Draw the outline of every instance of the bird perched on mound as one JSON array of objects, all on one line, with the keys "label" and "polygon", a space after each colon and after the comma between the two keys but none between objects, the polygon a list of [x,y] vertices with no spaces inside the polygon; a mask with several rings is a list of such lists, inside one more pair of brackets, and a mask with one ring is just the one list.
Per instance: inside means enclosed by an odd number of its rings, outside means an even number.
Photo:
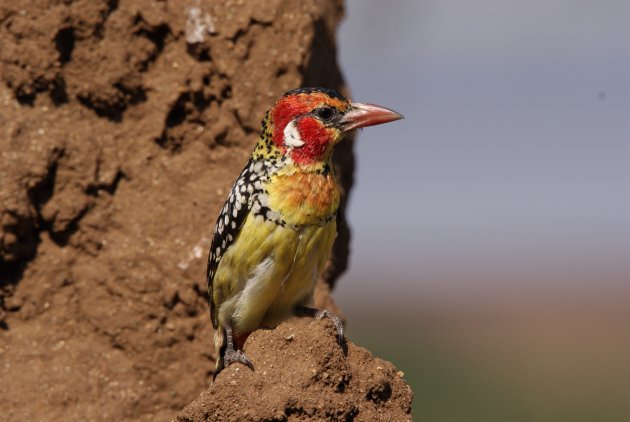
[{"label": "bird perched on mound", "polygon": [[292,315],[331,318],[336,326],[340,343],[344,340],[342,322],[329,311],[309,307],[313,300],[314,287],[330,255],[336,235],[336,217],[340,199],[340,192],[331,163],[333,148],[350,130],[397,120],[403,117],[394,111],[375,105],[350,102],[335,91],[323,88],[303,88],[286,92],[264,116],[261,135],[246,166],[234,183],[216,224],[207,267],[208,298],[215,335],[215,346],[219,353],[215,375],[225,366],[238,362],[253,368],[252,363],[240,349],[251,332],[261,327],[274,327]]}]

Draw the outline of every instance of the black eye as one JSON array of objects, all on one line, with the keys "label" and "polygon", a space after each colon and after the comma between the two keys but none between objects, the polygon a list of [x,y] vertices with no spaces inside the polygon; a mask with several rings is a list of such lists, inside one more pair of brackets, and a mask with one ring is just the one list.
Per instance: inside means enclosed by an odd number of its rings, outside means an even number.
[{"label": "black eye", "polygon": [[323,107],[315,110],[316,115],[321,119],[325,121],[329,120],[334,116],[335,112],[336,111],[332,108],[328,107]]}]

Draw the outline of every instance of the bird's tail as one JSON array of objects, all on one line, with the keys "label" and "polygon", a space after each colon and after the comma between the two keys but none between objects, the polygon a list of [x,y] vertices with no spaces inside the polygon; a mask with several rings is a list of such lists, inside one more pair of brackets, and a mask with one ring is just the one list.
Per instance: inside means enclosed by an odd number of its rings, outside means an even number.
[{"label": "bird's tail", "polygon": [[225,351],[227,344],[225,333],[223,327],[216,327],[214,334],[214,346],[217,354],[216,363],[213,379],[214,380],[219,373],[224,367],[224,359]]}]

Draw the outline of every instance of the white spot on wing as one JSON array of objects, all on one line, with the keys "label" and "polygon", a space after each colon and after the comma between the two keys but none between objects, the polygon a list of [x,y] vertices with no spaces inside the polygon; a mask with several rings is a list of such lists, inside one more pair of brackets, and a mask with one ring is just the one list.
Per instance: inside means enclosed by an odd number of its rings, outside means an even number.
[{"label": "white spot on wing", "polygon": [[267,219],[274,221],[280,220],[280,214],[274,211],[270,210],[268,210],[266,214]]},{"label": "white spot on wing", "polygon": [[260,193],[257,198],[262,206],[267,206],[268,202],[268,195],[266,194]]}]

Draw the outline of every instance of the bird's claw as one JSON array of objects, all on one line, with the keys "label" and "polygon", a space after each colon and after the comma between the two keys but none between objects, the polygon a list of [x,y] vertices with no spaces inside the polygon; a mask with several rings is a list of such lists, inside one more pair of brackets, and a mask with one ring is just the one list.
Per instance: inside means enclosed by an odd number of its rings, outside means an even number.
[{"label": "bird's claw", "polygon": [[315,315],[315,319],[321,320],[324,318],[329,318],[334,324],[337,331],[337,340],[340,345],[345,344],[345,337],[343,324],[340,318],[328,310],[323,309],[317,311]]},{"label": "bird's claw", "polygon": [[253,364],[249,358],[240,350],[226,350],[224,358],[224,363],[225,367],[227,367],[234,363],[240,363],[248,367],[252,370],[254,370]]}]

